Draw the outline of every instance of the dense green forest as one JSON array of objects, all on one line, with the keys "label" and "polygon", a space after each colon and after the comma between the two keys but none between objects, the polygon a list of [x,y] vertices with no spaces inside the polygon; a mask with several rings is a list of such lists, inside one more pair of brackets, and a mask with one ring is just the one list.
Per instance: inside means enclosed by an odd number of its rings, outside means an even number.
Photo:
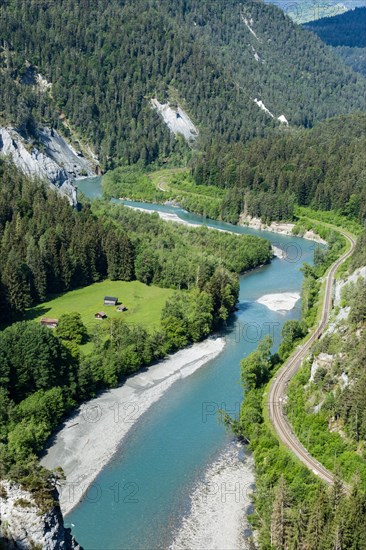
[{"label": "dense green forest", "polygon": [[270,243],[260,238],[246,235],[244,239],[236,239],[237,235],[214,231],[206,227],[194,228],[174,224],[168,225],[155,214],[149,215],[145,213],[135,212],[128,208],[123,208],[119,205],[111,205],[103,201],[94,201],[92,205],[92,209],[98,217],[107,216],[115,225],[124,227],[133,243],[136,257],[135,264],[135,272],[138,280],[147,284],[153,283],[162,286],[180,289],[188,289],[196,285],[201,288],[212,275],[217,267],[223,266],[231,272],[238,274],[268,262],[272,253]]},{"label": "dense green forest", "polygon": [[[42,302],[49,293],[58,293],[75,287],[89,284],[107,276],[128,280],[134,279],[134,254],[131,242],[124,230],[101,224],[91,213],[87,205],[80,213],[72,209],[67,201],[41,182],[32,181],[23,176],[8,160],[0,160],[0,221],[1,317],[3,321],[8,314],[20,314],[34,302]],[[118,261],[118,274],[115,266]]]},{"label": "dense green forest", "polygon": [[366,162],[364,153],[366,149],[366,114],[359,114],[337,117],[323,122],[310,130],[299,130],[252,141],[246,145],[239,144],[234,146],[222,147],[218,146],[209,148],[195,159],[192,171],[197,184],[207,183],[232,190],[230,210],[241,212],[267,220],[293,219],[294,205],[309,206],[318,210],[335,210],[344,215],[359,221],[363,225],[366,218]]},{"label": "dense green forest", "polygon": [[[163,202],[168,199],[176,201],[187,210],[216,219],[237,223],[242,213],[268,221],[293,220],[296,216],[297,206],[304,206],[323,211],[336,211],[345,219],[353,220],[363,225],[366,219],[366,162],[364,152],[366,148],[366,114],[361,113],[337,117],[320,123],[312,129],[276,133],[265,138],[254,139],[245,145],[239,144],[224,146],[218,144],[209,146],[192,157],[190,162],[191,178],[184,170],[175,174],[174,170],[160,171],[155,174],[137,167],[121,167],[106,174],[103,179],[103,190],[107,197],[127,197],[137,200]],[[159,177],[164,181],[163,187],[159,185]]]},{"label": "dense green forest", "polygon": [[357,241],[354,253],[351,260],[350,268],[353,270],[366,265],[366,230],[360,236]]},{"label": "dense green forest", "polygon": [[[241,142],[279,127],[278,116],[285,115],[291,126],[312,126],[315,122],[333,115],[355,111],[365,105],[366,81],[344,66],[317,37],[299,27],[277,8],[257,1],[199,2],[195,0],[162,1],[140,0],[136,1],[98,0],[31,3],[23,0],[2,1],[0,23],[1,46],[0,83],[0,117],[29,133],[37,122],[60,127],[60,112],[85,141],[93,145],[105,166],[140,162],[144,164],[189,156],[189,149],[169,132],[152,109],[149,99],[180,101],[200,128],[201,141]],[[33,66],[34,73],[40,72],[53,86],[49,93],[30,83],[29,73]],[[273,119],[255,104],[254,98],[261,99],[274,115]]]},{"label": "dense green forest", "polygon": [[353,70],[360,73],[366,77],[366,48],[353,48],[345,46],[340,46],[335,48],[334,47],[334,52],[341,57],[346,64],[352,67]]},{"label": "dense green forest", "polygon": [[361,7],[333,17],[327,17],[305,24],[304,27],[312,31],[316,34],[327,44],[333,47],[333,51],[342,58],[344,62],[357,72],[366,75],[366,7]]}]

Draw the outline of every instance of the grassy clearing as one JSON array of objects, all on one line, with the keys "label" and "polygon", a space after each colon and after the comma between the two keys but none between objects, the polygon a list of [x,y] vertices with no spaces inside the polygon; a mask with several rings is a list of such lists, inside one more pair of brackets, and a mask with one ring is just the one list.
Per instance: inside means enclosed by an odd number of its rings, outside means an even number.
[{"label": "grassy clearing", "polygon": [[[162,309],[167,299],[176,291],[169,289],[163,289],[158,287],[145,285],[137,281],[127,282],[106,280],[86,287],[74,290],[55,296],[50,300],[28,310],[25,319],[38,321],[43,317],[59,318],[63,314],[74,312],[80,313],[82,320],[89,332],[97,324],[104,324],[108,321],[99,321],[94,318],[95,312],[104,311],[109,318],[123,318],[129,324],[139,324],[150,331],[160,327],[160,318]],[[117,312],[116,307],[110,306],[104,306],[104,296],[118,296],[119,303],[123,303],[127,308],[127,312]]]},{"label": "grassy clearing", "polygon": [[208,185],[199,185],[194,182],[187,169],[183,168],[175,168],[173,169],[163,169],[149,173],[148,176],[156,189],[167,192],[176,198],[180,196],[183,197],[186,195],[195,195],[213,198],[222,198],[226,192],[219,187]]},{"label": "grassy clearing", "polygon": [[169,191],[169,185],[172,179],[179,174],[183,174],[188,175],[188,170],[185,168],[174,168],[172,169],[164,169],[148,173],[148,176],[152,183],[155,189],[165,192]]}]

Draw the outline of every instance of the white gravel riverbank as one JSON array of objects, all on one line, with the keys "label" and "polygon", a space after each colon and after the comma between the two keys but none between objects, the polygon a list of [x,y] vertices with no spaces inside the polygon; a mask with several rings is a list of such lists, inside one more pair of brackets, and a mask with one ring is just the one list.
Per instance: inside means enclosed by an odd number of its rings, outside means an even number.
[{"label": "white gravel riverbank", "polygon": [[131,377],[120,387],[107,391],[79,408],[73,416],[67,420],[41,462],[46,468],[52,469],[61,466],[66,474],[66,483],[60,490],[60,502],[62,511],[65,515],[79,502],[85,492],[114,454],[127,433],[154,402],[158,401],[173,383],[190,375],[209,361],[219,355],[225,344],[224,339],[211,337],[202,342],[180,351],[146,370]]},{"label": "white gravel riverbank", "polygon": [[203,480],[196,487],[191,496],[191,510],[183,520],[181,526],[175,534],[170,550],[202,549],[209,550],[244,550],[248,548],[248,539],[251,534],[251,528],[246,516],[248,508],[251,504],[250,496],[254,490],[254,462],[251,454],[243,459],[239,458],[240,444],[232,443],[223,453],[208,469]]}]

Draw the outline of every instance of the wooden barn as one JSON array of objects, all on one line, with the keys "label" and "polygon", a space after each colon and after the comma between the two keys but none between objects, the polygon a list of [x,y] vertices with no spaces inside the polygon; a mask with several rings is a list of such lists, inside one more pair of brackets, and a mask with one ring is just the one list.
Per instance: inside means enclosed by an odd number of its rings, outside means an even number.
[{"label": "wooden barn", "polygon": [[49,328],[51,328],[53,329],[57,327],[58,323],[58,319],[44,318],[43,317],[40,321],[40,324]]},{"label": "wooden barn", "polygon": [[104,299],[104,305],[107,306],[116,306],[118,302],[118,298],[116,297],[105,296]]},{"label": "wooden barn", "polygon": [[103,320],[108,318],[107,317],[106,313],[102,311],[103,312],[99,312],[95,314],[95,318],[99,320]]}]

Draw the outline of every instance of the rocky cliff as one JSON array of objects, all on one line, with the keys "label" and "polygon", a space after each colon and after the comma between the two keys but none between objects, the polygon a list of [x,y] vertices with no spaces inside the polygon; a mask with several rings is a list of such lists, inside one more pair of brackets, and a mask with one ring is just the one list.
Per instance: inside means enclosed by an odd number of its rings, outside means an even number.
[{"label": "rocky cliff", "polygon": [[74,150],[56,130],[47,128],[38,129],[36,137],[32,139],[24,137],[12,127],[0,127],[0,154],[10,156],[15,164],[26,174],[46,180],[68,198],[74,206],[77,202],[77,194],[73,179],[79,176],[93,176],[95,172],[97,163],[84,157],[81,153]]},{"label": "rocky cliff", "polygon": [[38,550],[82,550],[81,546],[77,543],[71,534],[70,529],[64,527],[63,517],[58,502],[58,494],[55,490],[55,507],[46,513],[41,511],[30,492],[23,489],[20,485],[7,481],[0,481],[0,548],[7,549]]},{"label": "rocky cliff", "polygon": [[[330,322],[324,336],[308,358],[311,369],[308,383],[304,388],[309,390],[307,403],[316,415],[321,411],[327,397],[331,392],[335,397],[335,401],[341,401],[344,389],[354,384],[358,377],[357,366],[357,359],[352,356],[352,350],[358,346],[363,330],[362,326],[353,324],[349,321],[351,310],[348,299],[343,298],[343,291],[355,284],[360,280],[366,281],[366,266],[362,266],[343,279],[338,279],[335,284],[334,301]],[[329,420],[329,431],[337,431],[343,438],[347,439],[342,430],[336,428],[335,418],[342,415],[339,414]],[[312,382],[313,386],[309,386]]]}]

